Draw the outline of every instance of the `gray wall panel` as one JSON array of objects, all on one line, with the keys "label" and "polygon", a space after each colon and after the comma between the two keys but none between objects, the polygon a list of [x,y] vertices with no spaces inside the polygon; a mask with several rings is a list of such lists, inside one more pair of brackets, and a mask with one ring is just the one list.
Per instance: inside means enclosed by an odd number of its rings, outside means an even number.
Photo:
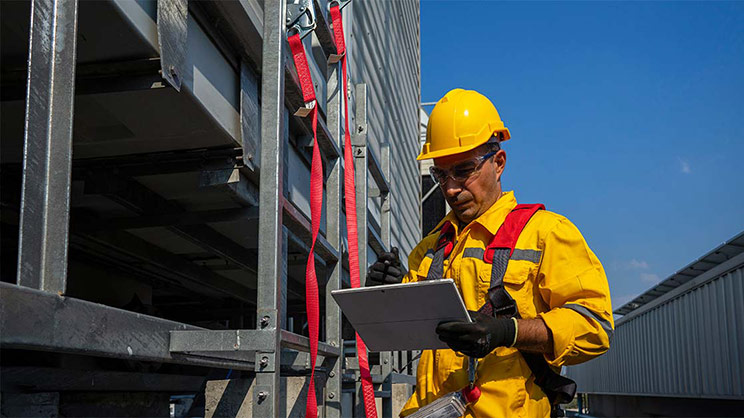
[{"label": "gray wall panel", "polygon": [[612,346],[607,354],[584,364],[567,368],[567,375],[577,381],[581,393],[590,393],[740,399],[744,398],[744,281],[744,264],[739,263],[734,268],[715,276],[669,300],[635,316],[618,321]]},{"label": "gray wall panel", "polygon": [[351,3],[352,24],[353,31],[348,35],[351,83],[368,83],[368,138],[370,150],[380,160],[381,145],[389,141],[391,160],[391,242],[400,248],[402,254],[408,254],[420,239],[420,186],[416,157],[419,151],[418,130],[420,91],[419,2],[414,0],[388,1],[376,0]]}]

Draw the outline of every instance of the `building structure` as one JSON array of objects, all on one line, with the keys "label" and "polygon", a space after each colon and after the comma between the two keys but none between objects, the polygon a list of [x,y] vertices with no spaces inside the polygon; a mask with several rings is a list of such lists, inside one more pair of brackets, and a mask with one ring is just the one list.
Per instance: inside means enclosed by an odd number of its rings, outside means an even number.
[{"label": "building structure", "polygon": [[592,416],[622,417],[629,416],[741,416],[744,409],[744,296],[744,231],[714,249],[616,310],[615,331],[610,350],[604,355],[590,362],[567,368],[567,375],[576,381],[585,412]]},{"label": "building structure", "polygon": [[[2,37],[2,148],[2,266],[0,272],[0,335],[3,415],[142,416],[186,415],[293,416],[304,413],[309,367],[304,281],[310,237],[309,179],[312,142],[310,120],[293,114],[305,105],[286,41],[288,23],[312,8],[317,28],[304,40],[319,106],[318,140],[325,166],[323,219],[315,253],[321,297],[321,341],[316,376],[322,417],[349,416],[360,403],[354,343],[343,339],[341,314],[328,292],[349,284],[343,196],[343,107],[340,70],[326,0],[261,1],[113,0],[85,2],[74,0],[0,1]],[[354,151],[361,268],[394,244],[406,254],[419,239],[420,191],[416,180],[390,182],[417,173],[419,79],[419,10],[418,1],[379,1],[352,2],[343,10],[351,86],[349,104]],[[370,357],[380,412],[387,417],[408,394],[414,381],[408,353],[381,353]]]}]

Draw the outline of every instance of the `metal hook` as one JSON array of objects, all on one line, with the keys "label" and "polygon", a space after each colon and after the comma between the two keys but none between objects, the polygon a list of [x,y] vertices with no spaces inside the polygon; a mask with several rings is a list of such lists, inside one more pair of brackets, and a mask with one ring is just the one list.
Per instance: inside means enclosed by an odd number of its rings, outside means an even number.
[{"label": "metal hook", "polygon": [[286,20],[288,29],[287,31],[288,37],[298,33],[302,39],[312,32],[316,27],[316,20],[315,9],[312,0],[294,0],[294,3],[287,4],[287,16]]}]

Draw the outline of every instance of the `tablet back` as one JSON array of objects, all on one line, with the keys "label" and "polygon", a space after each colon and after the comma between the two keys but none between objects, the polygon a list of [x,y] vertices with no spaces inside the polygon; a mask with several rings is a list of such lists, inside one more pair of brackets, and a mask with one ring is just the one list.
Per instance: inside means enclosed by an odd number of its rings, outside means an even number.
[{"label": "tablet back", "polygon": [[439,323],[453,320],[470,321],[467,311],[452,279],[443,279],[411,283],[338,290],[332,291],[332,295],[347,318],[362,338],[370,351],[391,351],[448,348],[445,344],[438,339],[435,329]]}]

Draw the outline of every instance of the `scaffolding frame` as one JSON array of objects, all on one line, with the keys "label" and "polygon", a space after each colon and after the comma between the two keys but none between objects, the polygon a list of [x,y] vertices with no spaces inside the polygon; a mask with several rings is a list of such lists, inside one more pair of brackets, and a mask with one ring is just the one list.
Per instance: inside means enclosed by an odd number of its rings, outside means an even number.
[{"label": "scaffolding frame", "polygon": [[[226,281],[197,270],[195,275],[211,280],[213,289],[249,301],[256,300],[256,329],[211,330],[63,296],[66,290],[72,160],[72,119],[74,110],[78,0],[33,0],[29,51],[22,187],[18,251],[17,285],[0,283],[2,347],[20,348],[254,371],[253,416],[264,417],[285,414],[280,393],[282,365],[308,368],[307,355],[287,356],[286,349],[308,353],[309,339],[285,329],[287,318],[287,244],[290,239],[309,245],[310,222],[286,194],[286,108],[300,108],[303,100],[292,64],[287,61],[286,26],[286,0],[264,2],[261,45],[241,19],[257,19],[256,11],[239,2],[206,2],[203,8],[226,23],[220,35],[240,43],[241,94],[255,96],[258,88],[245,73],[260,62],[260,174],[257,196],[246,188],[246,174],[238,171],[239,184],[231,191],[247,204],[258,203],[258,209],[184,213],[180,219],[170,221],[185,234],[198,235],[202,245],[243,268],[250,268],[240,247],[233,247],[197,224],[219,219],[249,218],[258,220],[258,279],[255,294],[231,285]],[[324,417],[345,416],[342,395],[345,377],[355,380],[357,401],[361,398],[358,364],[345,358],[341,311],[329,295],[344,284],[343,240],[341,225],[343,220],[342,97],[340,63],[331,61],[336,51],[326,12],[326,0],[312,0],[318,16],[317,38],[327,59],[326,99],[319,118],[319,142],[329,170],[326,182],[326,232],[319,237],[316,254],[331,272],[326,287],[325,339],[318,347],[327,381],[319,389]],[[359,234],[360,266],[367,266],[367,245],[379,254],[390,247],[390,144],[382,145],[381,162],[367,149],[366,84],[353,85],[354,125],[351,139],[355,161],[358,221],[367,231]],[[184,64],[186,20],[190,11],[187,0],[158,0],[158,23],[161,75],[172,87],[180,92]],[[382,385],[375,396],[383,398],[382,416],[392,416],[392,383],[412,383],[411,376],[399,373],[407,362],[407,353],[380,353],[380,364],[373,366],[373,383]],[[221,150],[206,156],[230,168],[239,157],[247,167],[254,161],[256,149],[244,138],[241,151]],[[240,100],[241,133],[246,139],[255,113],[250,100]],[[167,162],[154,167],[134,161],[121,165],[125,171],[161,173],[169,171]],[[160,255],[165,268],[175,268],[178,261],[151,245],[134,240],[130,247],[145,246],[144,252]],[[162,225],[168,221],[161,215],[119,220],[119,228],[128,223]],[[369,197],[381,198],[380,225],[375,225],[367,207]],[[93,187],[110,188],[109,181],[124,181],[129,188],[142,187],[116,176],[90,180]],[[104,318],[110,326],[103,330],[96,328],[96,320]],[[157,200],[157,195],[143,189],[142,195]],[[105,226],[93,224],[81,229],[92,231]],[[183,163],[174,163],[173,171],[184,170]],[[369,188],[369,174],[377,187]],[[198,162],[203,166],[206,155],[202,153]],[[85,338],[95,331],[97,339]],[[192,284],[199,290],[205,283]]]}]

